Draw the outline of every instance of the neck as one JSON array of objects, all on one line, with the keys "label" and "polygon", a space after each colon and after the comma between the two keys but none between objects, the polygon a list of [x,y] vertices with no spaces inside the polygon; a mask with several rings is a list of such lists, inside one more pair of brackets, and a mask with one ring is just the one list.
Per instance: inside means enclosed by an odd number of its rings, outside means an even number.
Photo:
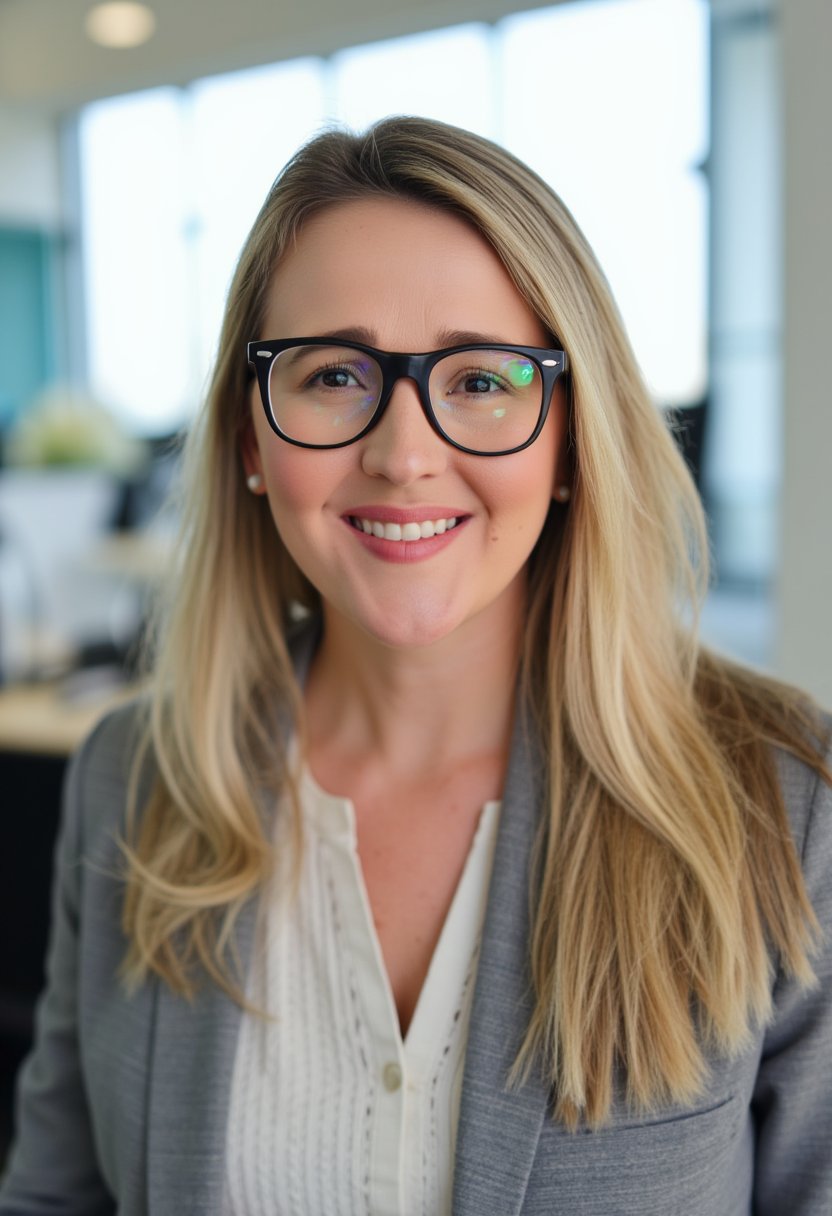
[{"label": "neck", "polygon": [[325,612],[324,636],[309,676],[305,694],[311,751],[334,751],[344,755],[372,757],[388,771],[409,779],[418,774],[434,773],[482,757],[506,757],[510,740],[523,613],[516,609],[497,622],[487,611],[438,643],[416,648],[393,648],[378,642],[341,616]]}]

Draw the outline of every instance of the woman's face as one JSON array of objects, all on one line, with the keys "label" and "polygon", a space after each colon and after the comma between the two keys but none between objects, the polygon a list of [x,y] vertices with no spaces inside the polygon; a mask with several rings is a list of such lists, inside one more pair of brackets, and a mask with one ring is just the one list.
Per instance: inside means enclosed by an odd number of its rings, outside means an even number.
[{"label": "woman's face", "polygon": [[[489,637],[514,636],[522,614],[525,563],[543,527],[555,485],[566,479],[566,408],[559,382],[541,435],[530,447],[511,455],[488,458],[459,452],[437,435],[422,412],[415,383],[400,380],[380,424],[353,445],[331,450],[303,449],[281,440],[269,427],[255,384],[251,396],[252,425],[242,443],[246,473],[261,472],[274,522],[293,559],[322,596],[325,610],[391,647],[432,645],[460,630],[484,629]],[[495,252],[471,226],[447,212],[404,200],[366,199],[333,206],[311,219],[274,273],[265,320],[257,337],[262,340],[361,331],[365,343],[388,351],[423,352],[468,340],[546,347],[548,334],[518,292]],[[354,525],[361,518],[397,523],[457,519],[457,526],[430,541],[378,541]]]}]

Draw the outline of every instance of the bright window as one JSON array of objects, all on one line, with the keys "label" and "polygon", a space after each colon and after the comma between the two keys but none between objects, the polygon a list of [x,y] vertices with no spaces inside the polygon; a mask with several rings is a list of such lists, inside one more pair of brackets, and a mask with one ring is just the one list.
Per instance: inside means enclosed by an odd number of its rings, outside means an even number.
[{"label": "bright window", "polygon": [[87,107],[80,117],[91,388],[139,430],[150,433],[172,430],[186,420],[200,398],[217,340],[222,304],[236,256],[272,180],[296,147],[332,119],[359,128],[389,113],[417,113],[443,119],[493,137],[528,161],[561,193],[595,248],[610,281],[644,370],[658,399],[669,404],[700,398],[705,386],[706,198],[698,166],[707,153],[707,9],[705,0],[596,0],[511,16],[493,26],[470,24],[344,51],[326,60],[312,58],[200,81],[186,89],[156,90]]},{"label": "bright window", "polygon": [[378,43],[341,52],[332,58],[334,115],[353,129],[362,129],[384,114],[412,114],[445,121],[493,138],[499,125],[499,90],[495,87],[494,40],[489,26],[473,24]]},{"label": "bright window", "polygon": [[300,144],[325,122],[323,66],[320,60],[299,60],[282,66],[243,72],[197,82],[189,92],[192,151],[192,193],[190,210],[195,226],[193,278],[195,287],[195,343],[199,370],[204,376],[214,356],[228,284],[243,242],[277,173]]},{"label": "bright window", "polygon": [[503,143],[539,172],[560,194],[581,225],[608,278],[653,392],[665,404],[689,403],[702,397],[705,387],[706,279],[706,186],[698,167],[705,160],[708,144],[707,83],[707,15],[704,5],[684,0],[596,0],[591,4],[572,4],[509,18],[502,25]]},{"label": "bright window", "polygon": [[143,432],[165,431],[183,418],[197,391],[198,372],[187,347],[192,338],[191,248],[187,236],[188,163],[185,159],[185,116],[178,91],[166,88],[93,105],[84,112],[81,130],[83,237],[86,276],[89,375],[93,392]]}]

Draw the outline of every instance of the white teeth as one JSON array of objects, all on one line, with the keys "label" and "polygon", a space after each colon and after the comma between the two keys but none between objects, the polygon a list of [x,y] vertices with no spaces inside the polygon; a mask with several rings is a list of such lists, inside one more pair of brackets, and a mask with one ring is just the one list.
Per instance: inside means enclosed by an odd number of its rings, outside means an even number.
[{"label": "white teeth", "polygon": [[354,526],[368,535],[392,541],[415,541],[441,535],[455,527],[458,521],[456,517],[418,522],[409,522],[402,525],[394,522],[385,522],[354,517],[350,517]]}]

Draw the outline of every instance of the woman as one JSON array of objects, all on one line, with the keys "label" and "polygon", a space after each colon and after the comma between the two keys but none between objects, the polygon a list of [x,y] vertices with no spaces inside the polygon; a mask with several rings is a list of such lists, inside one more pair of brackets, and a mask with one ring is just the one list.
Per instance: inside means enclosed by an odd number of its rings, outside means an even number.
[{"label": "woman", "polygon": [[797,693],[722,660],[698,645],[691,619],[708,576],[702,510],[681,458],[645,390],[603,277],[568,212],[535,174],[486,140],[430,121],[395,118],[359,136],[328,132],[304,147],[276,182],[247,242],[231,290],[208,407],[192,435],[181,561],[160,635],[150,702],[106,719],[73,762],[58,863],[54,938],[36,1048],[22,1074],[19,1133],[0,1210],[150,1213],[552,1213],[808,1216],[830,1210],[832,1098],[825,1068],[832,1038],[831,772],[823,757],[830,724]]}]

